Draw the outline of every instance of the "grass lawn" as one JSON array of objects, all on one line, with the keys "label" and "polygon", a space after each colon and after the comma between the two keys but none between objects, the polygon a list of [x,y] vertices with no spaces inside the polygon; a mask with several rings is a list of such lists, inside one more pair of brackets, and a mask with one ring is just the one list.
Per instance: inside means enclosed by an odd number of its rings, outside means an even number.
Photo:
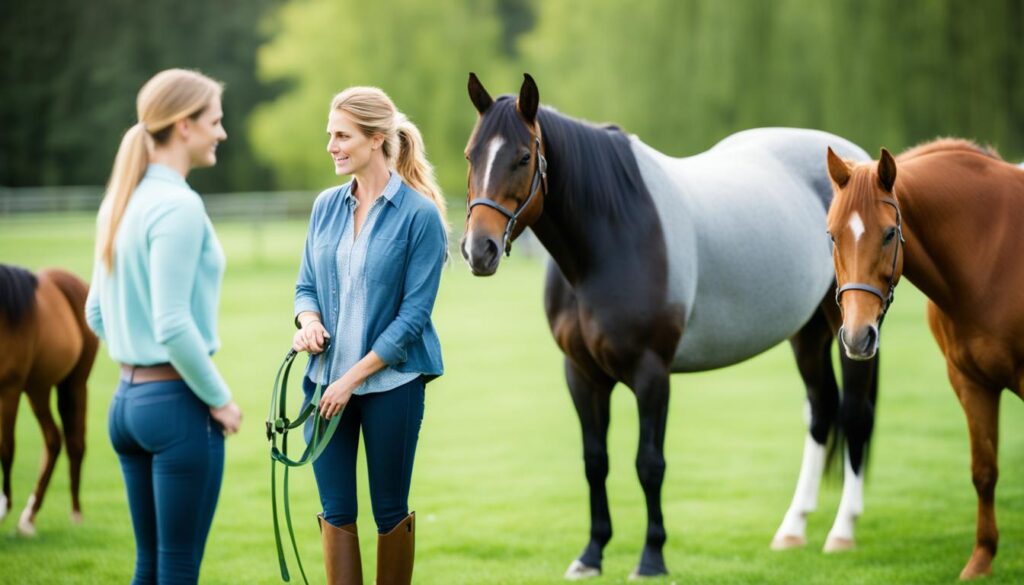
[{"label": "grass lawn", "polygon": [[[807,549],[778,553],[767,548],[793,493],[803,446],[803,389],[786,343],[738,366],[707,373],[674,376],[666,446],[667,470],[663,499],[668,541],[664,554],[672,575],[655,583],[953,583],[973,547],[976,500],[971,482],[965,419],[946,379],[944,363],[924,321],[924,298],[906,282],[885,324],[882,347],[882,376],[872,463],[865,491],[865,512],[857,526],[858,550],[830,556],[819,552],[838,505],[841,483],[824,483],[818,512],[809,521]],[[426,584],[504,584],[561,583],[561,574],[587,541],[589,518],[578,423],[562,377],[561,357],[547,330],[541,307],[542,262],[516,251],[491,279],[474,279],[459,258],[445,271],[434,317],[445,349],[446,375],[429,386],[410,502],[418,517],[416,582]],[[263,224],[221,222],[216,226],[228,256],[219,324],[222,348],[214,358],[246,414],[242,432],[228,440],[225,480],[202,570],[203,583],[279,583],[270,516],[269,461],[263,427],[274,373],[290,343],[292,290],[305,229],[304,221]],[[131,577],[134,555],[132,533],[120,470],[106,433],[106,409],[116,384],[116,369],[102,348],[90,383],[88,440],[82,491],[84,524],[70,525],[67,462],[62,454],[37,524],[37,538],[15,537],[15,520],[36,480],[42,439],[26,402],[17,423],[13,516],[0,525],[0,583],[126,583]],[[613,396],[609,488],[614,533],[598,584],[623,583],[639,557],[646,525],[642,492],[633,470],[638,420],[632,393],[620,386]],[[35,268],[60,264],[89,279],[93,233],[91,216],[0,218],[0,261]],[[991,583],[1024,583],[1024,403],[1009,394],[1004,395],[997,510],[1002,539]],[[320,541],[314,517],[319,503],[311,471],[306,467],[293,476],[292,502],[301,552],[315,582],[322,582]],[[360,529],[367,582],[374,573],[374,533],[365,476],[360,470]]]}]

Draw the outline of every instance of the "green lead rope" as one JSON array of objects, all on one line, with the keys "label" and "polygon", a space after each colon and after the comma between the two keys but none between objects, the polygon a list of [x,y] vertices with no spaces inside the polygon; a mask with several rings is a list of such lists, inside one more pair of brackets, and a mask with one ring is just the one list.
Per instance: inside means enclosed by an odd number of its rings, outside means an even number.
[{"label": "green lead rope", "polygon": [[[297,355],[296,350],[290,349],[276,375],[266,427],[267,438],[270,444],[271,470],[271,498],[275,538],[282,580],[290,582],[290,574],[287,567],[279,522],[276,473],[277,463],[284,464],[283,481],[283,503],[285,523],[303,582],[309,584],[299,555],[293,528],[288,496],[289,484],[289,469],[312,463],[322,454],[336,430],[344,409],[328,421],[319,414],[319,404],[326,384],[318,383],[310,400],[295,420],[290,420],[286,415],[287,382],[291,367]],[[304,425],[313,416],[313,428],[311,437],[299,459],[288,458],[288,432]],[[323,373],[326,363],[326,349],[319,356],[319,374]],[[319,379],[329,379],[319,375]],[[280,449],[277,441],[280,436]]]}]

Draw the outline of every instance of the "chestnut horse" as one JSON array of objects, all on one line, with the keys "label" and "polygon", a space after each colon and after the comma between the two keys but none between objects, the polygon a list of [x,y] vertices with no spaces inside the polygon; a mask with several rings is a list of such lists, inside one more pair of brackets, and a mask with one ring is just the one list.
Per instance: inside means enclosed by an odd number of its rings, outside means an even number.
[{"label": "chestnut horse", "polygon": [[989,574],[999,541],[994,512],[994,493],[998,475],[997,452],[1000,393],[1007,388],[1024,399],[1024,304],[1019,300],[1024,281],[1024,238],[1019,234],[1024,221],[1024,170],[1001,160],[995,153],[964,140],[943,139],[916,147],[894,159],[884,148],[878,163],[849,164],[829,149],[828,166],[835,194],[827,221],[834,241],[834,259],[843,311],[842,345],[852,359],[871,359],[878,348],[880,326],[898,281],[903,274],[928,297],[927,312],[929,326],[946,360],[949,379],[966,415],[971,446],[973,482],[978,496],[976,544],[960,577],[965,579]]},{"label": "chestnut horse", "polygon": [[42,429],[45,451],[37,485],[20,516],[17,528],[20,534],[35,535],[35,517],[40,508],[61,447],[61,436],[51,412],[50,399],[52,386],[57,386],[57,402],[69,459],[73,522],[81,521],[79,494],[81,467],[85,446],[87,380],[98,348],[98,340],[85,324],[84,309],[88,286],[76,276],[63,270],[51,269],[42,271],[37,275],[18,267],[0,264],[0,461],[3,473],[3,491],[0,497],[0,521],[12,508],[11,473],[15,443],[15,422],[23,390]]},{"label": "chestnut horse", "polygon": [[518,97],[492,98],[472,73],[468,91],[479,116],[465,153],[470,165],[466,233],[460,247],[474,275],[492,275],[517,235],[529,226],[551,255],[543,300],[552,334],[565,356],[565,377],[581,424],[586,477],[590,490],[591,539],[565,575],[571,579],[600,575],[603,551],[612,534],[605,482],[608,471],[607,436],[612,388],[621,381],[636,394],[641,429],[635,467],[648,505],[646,540],[635,575],[667,574],[662,551],[666,537],[661,506],[670,373],[708,370],[737,363],[790,339],[805,386],[810,418],[800,479],[791,505],[773,540],[773,549],[800,546],[805,542],[806,515],[815,508],[829,437],[846,436],[844,495],[825,550],[852,548],[854,520],[862,510],[862,478],[876,391],[876,363],[841,359],[844,390],[841,401],[830,353],[841,315],[834,301],[834,276],[824,218],[832,195],[820,151],[831,144],[849,157],[867,160],[867,153],[841,138],[815,130],[757,129],[730,136],[705,153],[683,159],[669,158],[613,126],[595,126],[540,107],[537,85],[527,74]]}]

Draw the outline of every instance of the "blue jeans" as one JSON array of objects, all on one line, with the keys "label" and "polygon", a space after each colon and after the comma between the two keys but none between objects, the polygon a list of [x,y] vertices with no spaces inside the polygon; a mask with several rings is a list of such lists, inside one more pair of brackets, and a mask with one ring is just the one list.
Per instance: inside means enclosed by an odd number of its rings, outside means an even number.
[{"label": "blue jeans", "polygon": [[[372,507],[379,534],[387,533],[408,515],[408,500],[415,452],[424,411],[424,379],[420,377],[389,391],[352,396],[345,408],[335,434],[313,466],[325,518],[333,526],[343,526],[357,520],[356,467],[360,428],[364,437]],[[307,402],[315,390],[315,384],[304,376],[303,387]],[[312,426],[306,425],[307,441]]]},{"label": "blue jeans", "polygon": [[119,457],[126,486],[136,544],[136,563],[133,584],[196,583],[205,545],[219,494],[224,464],[224,438],[221,428],[210,416],[208,406],[198,399],[182,380],[133,384],[122,381],[115,394],[109,410],[108,427],[112,444]]}]

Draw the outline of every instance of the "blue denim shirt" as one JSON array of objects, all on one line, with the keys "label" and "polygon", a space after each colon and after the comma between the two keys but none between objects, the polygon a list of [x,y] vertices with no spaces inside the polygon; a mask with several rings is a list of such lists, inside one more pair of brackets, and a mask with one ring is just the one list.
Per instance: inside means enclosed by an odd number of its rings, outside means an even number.
[{"label": "blue denim shirt", "polygon": [[[360,343],[363,356],[373,350],[389,366],[397,371],[422,373],[429,381],[443,373],[440,343],[430,318],[447,252],[447,237],[443,221],[435,204],[403,183],[397,193],[386,202],[371,230],[364,270],[368,285],[366,312]],[[295,315],[308,310],[319,313],[326,330],[336,336],[341,301],[337,257],[341,235],[350,219],[345,200],[352,186],[350,182],[342,186],[326,190],[319,195],[314,204],[297,282],[294,304]],[[319,360],[310,360],[305,375],[312,377]],[[325,357],[329,364],[333,359],[331,344]],[[332,378],[340,377],[341,373],[332,373]]]}]

